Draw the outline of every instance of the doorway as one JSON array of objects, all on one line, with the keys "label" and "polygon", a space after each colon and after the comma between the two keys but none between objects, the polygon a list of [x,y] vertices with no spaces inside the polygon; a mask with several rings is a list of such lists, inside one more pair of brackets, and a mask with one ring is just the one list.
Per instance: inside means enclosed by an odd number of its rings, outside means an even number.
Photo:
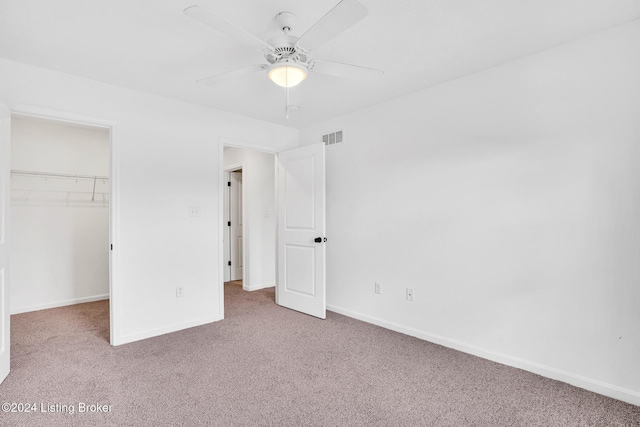
[{"label": "doorway", "polygon": [[10,177],[12,253],[10,275],[11,314],[15,314],[88,302],[110,299],[111,266],[110,261],[111,197],[111,127],[23,114],[12,114]]},{"label": "doorway", "polygon": [[222,196],[223,208],[222,223],[223,247],[223,258],[222,263],[225,283],[233,282],[241,285],[244,290],[251,291],[275,286],[276,266],[276,258],[275,175],[275,153],[233,146],[224,146],[222,154],[223,185],[224,191]]},{"label": "doorway", "polygon": [[225,262],[225,282],[236,282],[236,284],[242,285],[244,271],[243,262],[244,257],[243,254],[243,202],[242,179],[242,169],[237,169],[226,172],[227,185],[224,198],[224,211],[225,215],[224,222],[226,223],[224,236]]},{"label": "doorway", "polygon": [[[224,191],[223,180],[225,171],[243,169],[243,290],[252,290],[275,287],[275,303],[322,319],[326,318],[325,231],[325,152],[323,143],[279,151],[277,159],[274,152],[225,143],[220,144],[219,158],[220,178],[219,196],[220,218],[224,218],[223,205]],[[221,280],[220,293],[220,312],[223,319],[225,311],[225,282]],[[220,238],[220,279],[224,278],[224,241]],[[220,222],[219,235],[223,236],[227,223]]]}]

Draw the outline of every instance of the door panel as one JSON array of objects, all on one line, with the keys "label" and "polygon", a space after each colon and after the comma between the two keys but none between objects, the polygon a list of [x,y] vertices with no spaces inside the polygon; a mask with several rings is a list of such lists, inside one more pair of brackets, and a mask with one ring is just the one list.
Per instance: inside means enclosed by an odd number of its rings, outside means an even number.
[{"label": "door panel", "polygon": [[10,112],[4,104],[0,103],[0,383],[4,380],[9,373],[10,365],[10,329],[8,268],[9,250],[8,240],[9,220],[9,203],[10,156]]},{"label": "door panel", "polygon": [[230,180],[231,184],[230,191],[230,218],[231,223],[230,232],[231,276],[231,280],[243,280],[243,229],[242,182],[242,173],[238,171],[230,172]]},{"label": "door panel", "polygon": [[289,179],[285,180],[285,193],[288,199],[295,200],[295,203],[285,203],[285,209],[286,226],[287,230],[315,230],[314,204],[315,200],[315,191],[314,181],[316,173],[314,169],[314,162],[315,158],[310,156],[292,159],[287,162],[288,173],[289,177],[295,177],[295,179]]},{"label": "door panel", "polygon": [[[276,291],[276,301],[280,305],[324,319],[326,315],[325,264],[325,169],[324,144],[316,144],[278,153],[278,279]],[[315,241],[320,237],[320,242]]]},{"label": "door panel", "polygon": [[286,264],[285,281],[288,292],[294,292],[312,297],[315,297],[316,291],[316,278],[314,272],[315,268],[316,248],[312,247],[293,245],[285,245],[285,266]]}]

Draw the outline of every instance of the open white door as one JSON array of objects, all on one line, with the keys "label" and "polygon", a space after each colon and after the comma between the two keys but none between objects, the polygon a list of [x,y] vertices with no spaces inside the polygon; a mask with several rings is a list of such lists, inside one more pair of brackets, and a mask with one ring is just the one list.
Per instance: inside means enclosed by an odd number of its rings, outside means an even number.
[{"label": "open white door", "polygon": [[7,236],[9,225],[9,206],[10,198],[9,194],[10,190],[9,184],[10,176],[10,124],[11,120],[10,111],[3,103],[0,103],[0,383],[6,378],[9,373],[10,367],[10,324],[9,301],[8,266],[9,256],[9,248]]},{"label": "open white door", "polygon": [[241,171],[231,171],[229,181],[231,182],[230,191],[229,209],[230,227],[230,258],[231,262],[230,281],[243,280],[243,211],[243,198],[242,193],[243,189],[242,185],[243,181]]},{"label": "open white door", "polygon": [[277,304],[314,316],[324,319],[326,315],[325,260],[325,159],[324,144],[320,143],[278,153],[278,261],[276,297]]}]

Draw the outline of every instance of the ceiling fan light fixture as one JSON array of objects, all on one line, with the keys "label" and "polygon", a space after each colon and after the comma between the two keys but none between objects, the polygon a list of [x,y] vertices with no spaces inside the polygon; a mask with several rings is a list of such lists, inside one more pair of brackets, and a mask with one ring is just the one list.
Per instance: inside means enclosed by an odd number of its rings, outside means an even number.
[{"label": "ceiling fan light fixture", "polygon": [[286,61],[288,62],[281,62],[273,64],[269,69],[267,74],[270,80],[282,87],[288,88],[296,86],[306,79],[308,73],[305,67],[296,63]]}]

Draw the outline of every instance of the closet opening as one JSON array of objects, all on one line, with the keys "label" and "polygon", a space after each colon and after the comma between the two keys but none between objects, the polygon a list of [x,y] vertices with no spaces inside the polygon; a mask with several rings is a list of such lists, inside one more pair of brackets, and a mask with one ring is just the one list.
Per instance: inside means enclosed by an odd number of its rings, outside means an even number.
[{"label": "closet opening", "polygon": [[94,303],[100,315],[94,319],[107,324],[98,329],[108,342],[110,338],[109,306],[110,292],[110,206],[111,128],[102,126],[17,114],[12,115],[11,135],[10,184],[11,195],[10,216],[11,249],[10,270],[10,311],[11,315],[84,303]]}]

